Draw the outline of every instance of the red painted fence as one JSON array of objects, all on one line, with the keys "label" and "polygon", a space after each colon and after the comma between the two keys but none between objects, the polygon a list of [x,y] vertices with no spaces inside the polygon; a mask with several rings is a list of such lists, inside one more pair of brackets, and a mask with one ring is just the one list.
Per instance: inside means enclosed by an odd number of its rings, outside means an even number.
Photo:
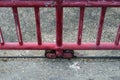
[{"label": "red painted fence", "polygon": [[[15,22],[17,35],[18,39],[19,42],[5,42],[4,39],[1,28],[0,29],[0,50],[59,50],[57,51],[62,50],[68,49],[71,50],[120,50],[120,44],[119,46],[120,36],[120,26],[118,26],[118,32],[116,32],[116,34],[115,41],[111,43],[107,42],[101,42],[101,38],[102,34],[104,20],[106,12],[106,9],[109,7],[120,7],[120,0],[0,0],[0,7],[10,7],[12,8]],[[79,7],[80,9],[80,14],[78,30],[78,35],[76,43],[65,43],[62,41],[63,23],[63,8],[66,7]],[[40,25],[40,17],[39,12],[40,14],[39,8],[42,7],[55,7],[56,9],[56,43],[43,43],[42,41]],[[82,41],[82,37],[84,13],[86,7],[101,7],[101,12],[98,29],[96,40],[96,42],[95,43],[89,42],[91,43],[83,43]],[[20,27],[20,23],[18,13],[17,7],[33,7],[35,12],[36,28],[36,35],[37,33],[36,39],[37,37],[37,42],[23,42],[21,29]]]}]

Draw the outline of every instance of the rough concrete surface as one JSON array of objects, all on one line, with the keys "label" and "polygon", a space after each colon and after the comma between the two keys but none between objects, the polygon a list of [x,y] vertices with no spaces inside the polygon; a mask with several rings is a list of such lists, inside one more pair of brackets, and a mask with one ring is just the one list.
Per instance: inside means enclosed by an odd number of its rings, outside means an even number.
[{"label": "rough concrete surface", "polygon": [[[41,59],[0,59],[0,80],[120,80],[120,62],[117,60],[83,60],[79,59],[65,60],[55,59],[57,60]],[[63,37],[64,42],[75,42],[77,39],[78,22],[79,14],[79,8],[64,8],[64,23]],[[95,42],[97,29],[98,27],[98,22],[101,8],[86,8],[85,12],[85,16],[83,32],[83,37],[82,41],[85,42]],[[46,42],[55,42],[55,13],[55,8],[40,8],[41,25],[43,41]],[[36,41],[35,23],[34,14],[33,8],[19,8],[19,14],[21,23],[21,27],[24,41],[27,42],[31,41],[34,42]],[[107,41],[111,42],[112,40],[113,42],[116,35],[116,32],[118,28],[118,25],[120,21],[120,9],[118,8],[108,8],[107,11],[105,20],[103,33],[102,40],[103,42]],[[0,8],[0,27],[2,28],[5,40],[6,41],[15,42],[17,41],[17,37],[16,35],[14,21],[13,17],[12,10],[11,8]],[[115,56],[119,56],[120,55],[120,51],[119,50],[113,51],[114,50],[106,51],[105,50],[99,51],[92,51],[94,50],[88,51],[89,50],[84,51],[80,51],[76,50],[76,55],[91,56]],[[10,51],[6,50],[4,51],[0,50],[0,56],[10,56],[14,55],[25,56],[29,55],[31,56],[40,55],[44,55],[44,51],[28,51],[30,50],[22,51]]]}]

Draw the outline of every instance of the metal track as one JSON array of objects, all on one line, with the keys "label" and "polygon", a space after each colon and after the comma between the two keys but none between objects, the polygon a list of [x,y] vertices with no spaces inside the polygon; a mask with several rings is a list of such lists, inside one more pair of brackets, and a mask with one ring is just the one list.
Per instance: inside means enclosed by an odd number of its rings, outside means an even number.
[{"label": "metal track", "polygon": [[[120,59],[120,56],[82,56],[80,57],[75,57],[72,59]],[[0,58],[47,58],[44,56],[0,56]]]},{"label": "metal track", "polygon": [[0,58],[47,58],[44,56],[0,56]]}]

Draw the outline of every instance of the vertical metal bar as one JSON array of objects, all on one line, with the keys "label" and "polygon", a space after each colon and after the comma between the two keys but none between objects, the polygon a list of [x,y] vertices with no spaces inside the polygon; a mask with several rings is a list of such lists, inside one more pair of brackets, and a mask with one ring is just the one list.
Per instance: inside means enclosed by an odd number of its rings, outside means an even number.
[{"label": "vertical metal bar", "polygon": [[39,7],[34,7],[35,14],[36,26],[37,37],[38,45],[41,45],[42,43],[41,33],[40,24],[40,14]]},{"label": "vertical metal bar", "polygon": [[62,0],[58,0],[57,2],[56,13],[56,40],[57,46],[60,46],[58,47],[62,46],[62,37],[63,23],[63,8],[61,6]]},{"label": "vertical metal bar", "polygon": [[80,13],[79,24],[78,33],[78,37],[77,44],[80,45],[81,45],[82,37],[83,25],[84,18],[84,14],[85,8],[83,7],[80,8]]},{"label": "vertical metal bar", "polygon": [[2,31],[0,26],[0,44],[3,45],[4,45],[5,41],[4,43],[4,39],[3,36]]},{"label": "vertical metal bar", "polygon": [[117,35],[115,41],[115,45],[119,45],[120,37],[120,24],[117,32]]},{"label": "vertical metal bar", "polygon": [[21,31],[20,24],[19,20],[17,7],[12,7],[14,17],[15,23],[17,34],[18,40],[20,45],[23,45],[22,32]]},{"label": "vertical metal bar", "polygon": [[104,20],[107,8],[106,7],[102,7],[100,18],[99,26],[97,36],[96,45],[100,45],[100,42],[102,33]]}]

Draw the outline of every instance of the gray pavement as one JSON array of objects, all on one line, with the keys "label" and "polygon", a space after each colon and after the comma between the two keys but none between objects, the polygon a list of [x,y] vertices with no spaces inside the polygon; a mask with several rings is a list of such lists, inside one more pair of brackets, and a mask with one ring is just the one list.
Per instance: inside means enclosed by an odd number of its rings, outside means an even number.
[{"label": "gray pavement", "polygon": [[50,60],[42,59],[44,60],[38,59],[28,59],[20,60],[22,59],[18,59],[16,60],[12,60],[5,62],[0,61],[0,80],[120,80],[120,62],[118,61],[90,61],[72,60]]}]

